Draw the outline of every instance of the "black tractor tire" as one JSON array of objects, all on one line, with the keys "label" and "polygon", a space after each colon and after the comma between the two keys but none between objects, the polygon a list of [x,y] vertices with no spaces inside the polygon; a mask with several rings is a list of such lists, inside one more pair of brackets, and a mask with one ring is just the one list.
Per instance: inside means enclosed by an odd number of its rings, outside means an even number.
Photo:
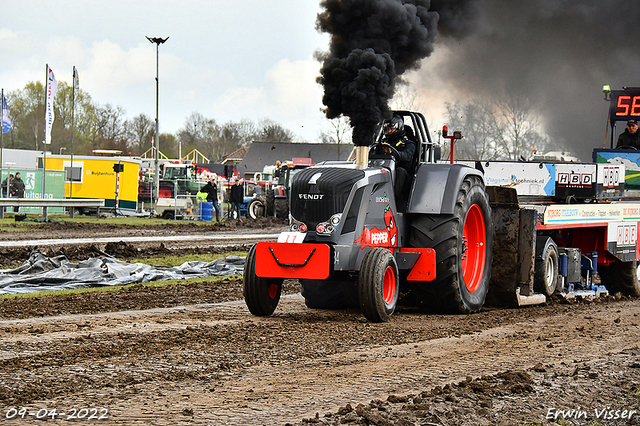
[{"label": "black tractor tire", "polygon": [[264,217],[266,212],[265,201],[264,197],[255,197],[248,203],[247,212],[248,216],[252,219],[256,220],[260,217]]},{"label": "black tractor tire", "polygon": [[638,263],[635,261],[631,262],[619,262],[598,268],[598,272],[601,278],[601,282],[612,295],[620,291],[623,295],[634,296],[640,296],[640,285],[638,277]]},{"label": "black tractor tire", "polygon": [[302,295],[305,299],[305,305],[311,309],[352,309],[359,308],[357,287],[352,282],[333,280],[323,280],[301,279],[300,281],[302,288]]},{"label": "black tractor tire", "polygon": [[288,202],[286,198],[276,198],[275,201],[275,205],[276,217],[282,219],[288,219],[289,215],[289,211]]},{"label": "black tractor tire", "polygon": [[365,317],[372,322],[378,323],[388,321],[391,315],[395,310],[400,292],[398,268],[396,261],[392,253],[388,249],[382,248],[374,248],[366,254],[362,262],[358,282],[358,297],[361,310]]},{"label": "black tractor tire", "polygon": [[254,245],[250,250],[245,260],[245,264],[243,274],[243,293],[246,305],[252,314],[258,316],[268,316],[274,313],[281,295],[283,279],[275,278],[267,278],[259,277],[255,274],[256,246]]},{"label": "black tractor tire", "polygon": [[414,217],[411,224],[411,233],[409,245],[416,248],[433,248],[436,253],[436,280],[424,282],[414,281],[412,287],[419,309],[425,312],[438,313],[464,314],[477,312],[483,307],[489,287],[491,271],[493,240],[493,227],[488,197],[481,179],[475,175],[466,176],[458,191],[454,214],[444,215],[423,215]]},{"label": "black tractor tire", "polygon": [[175,219],[175,212],[172,210],[165,210],[162,214],[162,219],[168,220],[172,220]]},{"label": "black tractor tire", "polygon": [[544,294],[548,297],[552,296],[556,292],[559,275],[558,254],[558,248],[551,238],[547,237],[541,237],[537,242],[541,252],[539,258],[536,257],[534,273],[534,290]]},{"label": "black tractor tire", "polygon": [[269,188],[266,192],[265,198],[266,208],[266,215],[269,217],[273,217],[275,214],[275,194],[273,189]]}]

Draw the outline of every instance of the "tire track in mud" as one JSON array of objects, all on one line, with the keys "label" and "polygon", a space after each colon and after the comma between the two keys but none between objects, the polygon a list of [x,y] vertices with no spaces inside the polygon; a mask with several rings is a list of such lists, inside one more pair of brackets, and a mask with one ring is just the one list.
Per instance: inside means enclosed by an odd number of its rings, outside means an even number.
[{"label": "tire track in mud", "polygon": [[[357,312],[307,310],[299,295],[284,296],[273,318],[250,317],[242,301],[149,310],[4,321],[0,322],[0,342],[5,350],[0,361],[17,360],[16,368],[6,370],[15,380],[46,376],[83,374],[89,378],[76,389],[59,388],[57,394],[30,402],[42,406],[107,406],[110,412],[110,424],[174,424],[184,421],[193,424],[247,425],[282,424],[335,411],[347,403],[354,405],[396,394],[414,393],[437,386],[507,370],[529,369],[539,363],[559,365],[569,359],[591,359],[637,346],[640,305],[636,300],[602,304],[529,308],[518,310],[490,311],[468,316],[430,316],[402,313],[385,324],[367,324]],[[113,344],[112,351],[97,358],[90,352],[67,356],[64,351],[71,341],[81,349],[86,345]],[[154,347],[133,354],[136,345],[126,346],[128,338],[142,344],[154,343]],[[51,365],[33,369],[33,365],[50,358]]]}]

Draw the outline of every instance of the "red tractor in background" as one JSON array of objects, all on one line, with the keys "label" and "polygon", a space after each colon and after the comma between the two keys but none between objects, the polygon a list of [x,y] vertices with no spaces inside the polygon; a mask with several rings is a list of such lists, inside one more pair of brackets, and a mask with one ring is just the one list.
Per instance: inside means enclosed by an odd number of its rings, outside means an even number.
[{"label": "red tractor in background", "polygon": [[248,216],[254,219],[264,216],[275,217],[283,219],[287,219],[289,214],[289,194],[293,177],[300,171],[314,165],[309,158],[298,158],[294,157],[291,161],[286,161],[282,163],[278,161],[273,172],[273,180],[261,186],[261,182],[256,182],[257,185],[265,188],[265,195],[256,195],[248,204]]}]

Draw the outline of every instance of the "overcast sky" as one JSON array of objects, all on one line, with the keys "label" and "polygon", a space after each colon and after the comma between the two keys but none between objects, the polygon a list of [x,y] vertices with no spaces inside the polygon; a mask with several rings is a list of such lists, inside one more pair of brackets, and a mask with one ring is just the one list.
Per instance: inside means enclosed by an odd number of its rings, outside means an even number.
[{"label": "overcast sky", "polygon": [[[299,141],[317,141],[321,130],[330,127],[321,111],[323,90],[316,82],[321,64],[313,58],[316,51],[328,51],[330,37],[315,30],[316,15],[320,11],[319,0],[181,0],[113,0],[100,2],[92,0],[2,0],[0,7],[0,88],[20,91],[30,81],[44,81],[46,63],[50,65],[59,81],[71,82],[73,65],[79,70],[80,85],[97,103],[123,107],[128,119],[142,113],[155,118],[155,47],[144,36],[171,37],[160,48],[160,132],[177,133],[191,113],[197,112],[222,124],[230,121],[271,119],[295,133]],[[564,145],[584,160],[590,160],[592,148],[603,146],[608,105],[603,99],[601,84],[608,83],[618,90],[623,86],[640,86],[639,68],[640,8],[634,0],[431,0],[431,6],[440,12],[434,53],[423,61],[420,69],[404,75],[411,83],[408,92],[417,96],[413,108],[425,113],[432,132],[443,125],[444,103],[466,102],[472,99],[490,100],[505,92],[537,100],[543,126],[558,150]]]},{"label": "overcast sky", "polygon": [[322,113],[322,89],[315,81],[321,65],[313,57],[315,51],[328,49],[328,36],[315,31],[316,14],[320,11],[319,1],[295,0],[242,0],[238,1],[200,0],[167,1],[163,0],[112,0],[105,2],[81,0],[58,0],[51,2],[28,0],[3,0],[0,7],[0,85],[6,91],[21,90],[30,81],[44,82],[46,63],[53,69],[57,80],[71,84],[73,65],[78,69],[81,89],[89,93],[96,103],[124,107],[127,119],[142,113],[155,119],[156,46],[144,37],[171,37],[160,47],[159,62],[159,112],[160,132],[177,133],[192,112],[197,112],[222,124],[229,121],[272,119],[297,135],[300,140],[315,141],[326,122]]}]

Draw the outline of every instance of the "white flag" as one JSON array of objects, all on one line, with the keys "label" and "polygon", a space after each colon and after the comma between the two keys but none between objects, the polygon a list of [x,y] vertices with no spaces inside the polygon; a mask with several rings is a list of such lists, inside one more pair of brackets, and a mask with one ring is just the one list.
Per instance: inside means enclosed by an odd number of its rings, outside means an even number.
[{"label": "white flag", "polygon": [[57,81],[52,70],[47,66],[47,81],[46,92],[45,133],[45,144],[51,144],[51,130],[55,116],[54,111],[53,102],[55,94],[57,90]]}]

